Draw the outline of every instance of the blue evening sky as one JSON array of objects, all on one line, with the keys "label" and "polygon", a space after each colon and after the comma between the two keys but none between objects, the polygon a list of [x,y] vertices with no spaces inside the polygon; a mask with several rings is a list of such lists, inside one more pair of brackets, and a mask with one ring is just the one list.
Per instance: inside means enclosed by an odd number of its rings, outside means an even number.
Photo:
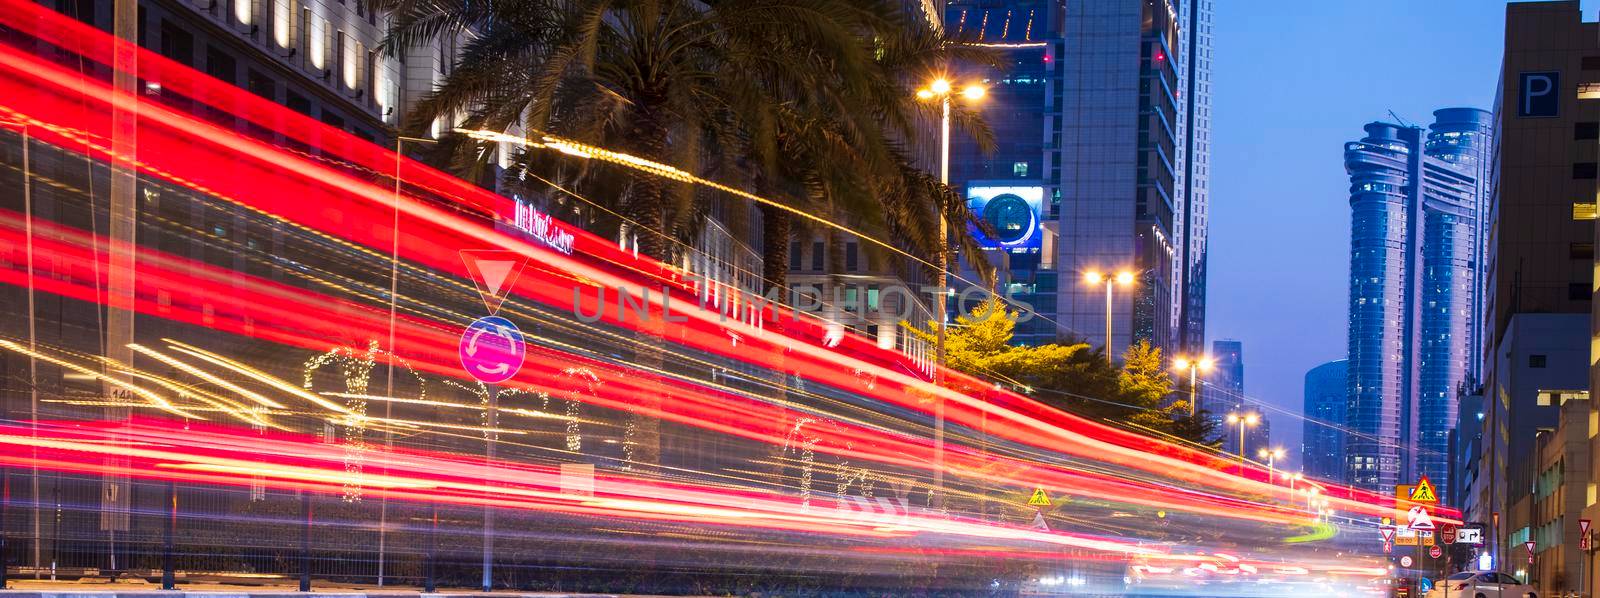
[{"label": "blue evening sky", "polygon": [[[1410,123],[1426,127],[1435,108],[1458,106],[1492,109],[1503,46],[1505,2],[1490,0],[1341,0],[1333,2],[1274,2],[1263,0],[1218,0],[1214,22],[1212,179],[1207,333],[1210,339],[1234,338],[1244,341],[1246,394],[1287,411],[1270,413],[1274,442],[1289,450],[1291,467],[1298,467],[1304,373],[1315,365],[1345,357],[1349,246],[1348,182],[1342,166],[1342,143],[1360,138],[1365,122],[1390,119],[1389,109]],[[1584,17],[1594,21],[1600,0],[1583,1]]]}]

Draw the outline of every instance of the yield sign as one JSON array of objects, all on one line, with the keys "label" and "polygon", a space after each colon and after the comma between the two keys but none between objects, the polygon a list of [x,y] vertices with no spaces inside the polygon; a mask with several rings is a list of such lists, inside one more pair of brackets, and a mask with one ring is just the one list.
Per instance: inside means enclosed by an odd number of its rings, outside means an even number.
[{"label": "yield sign", "polygon": [[526,263],[528,258],[518,252],[506,250],[468,250],[460,250],[461,256],[490,315],[496,314]]},{"label": "yield sign", "polygon": [[1393,542],[1396,532],[1396,528],[1386,526],[1379,529],[1386,545]]},{"label": "yield sign", "polygon": [[1043,516],[1042,511],[1037,511],[1030,525],[1031,528],[1046,531],[1051,531],[1047,521]]},{"label": "yield sign", "polygon": [[1587,519],[1579,519],[1580,534],[1587,534],[1591,526],[1591,520]]}]

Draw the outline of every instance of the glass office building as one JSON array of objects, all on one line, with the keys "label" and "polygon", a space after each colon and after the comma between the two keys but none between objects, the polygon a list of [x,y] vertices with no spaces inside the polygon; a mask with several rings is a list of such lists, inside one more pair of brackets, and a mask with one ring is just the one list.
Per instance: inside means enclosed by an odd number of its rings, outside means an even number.
[{"label": "glass office building", "polygon": [[1484,187],[1482,166],[1489,143],[1489,113],[1474,109],[1456,108],[1435,111],[1435,122],[1429,129],[1378,122],[1365,125],[1366,138],[1346,145],[1345,162],[1351,183],[1352,230],[1348,362],[1347,420],[1354,433],[1347,444],[1345,468],[1352,484],[1379,491],[1427,474],[1435,483],[1448,486],[1448,441],[1456,419],[1455,390],[1477,370],[1476,310],[1481,304]]},{"label": "glass office building", "polygon": [[[988,259],[999,270],[998,292],[1033,310],[1035,315],[1017,323],[1015,343],[1033,345],[1054,342],[1065,331],[1058,328],[1056,314],[1057,275],[1053,251],[1055,234],[1046,224],[1059,210],[1059,187],[1046,175],[1046,152],[1060,137],[1061,78],[1053,58],[1060,53],[1062,9],[1060,0],[951,1],[946,8],[946,24],[953,34],[996,51],[1007,66],[1003,71],[958,69],[951,74],[959,83],[980,82],[988,89],[984,99],[968,108],[980,112],[994,134],[996,145],[993,153],[982,152],[970,138],[956,131],[951,146],[950,183],[967,197],[970,207],[998,231],[1010,232],[984,243]],[[977,280],[970,270],[963,277]]]},{"label": "glass office building", "polygon": [[1304,473],[1315,478],[1342,482],[1345,477],[1345,432],[1340,428],[1344,425],[1347,395],[1348,360],[1337,360],[1320,365],[1308,371],[1304,379],[1304,415],[1301,454]]}]

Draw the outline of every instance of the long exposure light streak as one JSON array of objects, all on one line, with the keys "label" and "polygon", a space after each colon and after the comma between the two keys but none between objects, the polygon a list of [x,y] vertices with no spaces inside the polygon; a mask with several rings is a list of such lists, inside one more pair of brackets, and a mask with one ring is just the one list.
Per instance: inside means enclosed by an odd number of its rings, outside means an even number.
[{"label": "long exposure light streak", "polygon": [[[901,355],[852,336],[828,347],[828,322],[808,315],[786,318],[775,308],[754,320],[728,317],[722,309],[673,301],[673,326],[652,325],[617,309],[587,329],[557,315],[575,302],[592,314],[601,289],[700,289],[681,269],[634,255],[578,230],[569,256],[503,230],[511,201],[419,165],[402,196],[352,172],[383,173],[396,155],[153,55],[139,61],[140,74],[180,98],[206,98],[238,108],[236,116],[324,153],[292,152],[205,121],[158,100],[140,106],[138,155],[116,155],[106,137],[105,109],[124,98],[102,82],[8,45],[0,46],[0,110],[44,147],[132,164],[147,176],[326,241],[330,251],[397,268],[418,283],[390,324],[388,291],[354,277],[283,260],[258,262],[306,284],[298,286],[141,246],[131,306],[103,292],[112,241],[59,222],[23,227],[21,215],[0,209],[0,284],[29,285],[58,297],[266,343],[294,355],[343,350],[361,353],[365,370],[382,363],[507,401],[507,405],[368,391],[364,381],[335,391],[289,382],[266,366],[182,334],[131,346],[148,368],[0,337],[0,348],[129,391],[128,399],[63,395],[56,404],[130,406],[190,422],[139,420],[136,425],[50,422],[47,436],[31,437],[29,424],[5,429],[0,442],[29,449],[0,457],[5,464],[84,474],[108,473],[168,481],[337,493],[352,486],[399,500],[881,538],[922,534],[1063,546],[1138,558],[1158,558],[1176,547],[1113,536],[1135,532],[1140,513],[1171,510],[1217,525],[1280,526],[1272,538],[1297,545],[1332,540],[1340,528],[1313,522],[1300,494],[1253,467],[1236,476],[1233,461],[1064,414],[975,378],[950,373],[948,386],[934,386]],[[657,479],[596,475],[596,495],[579,499],[563,492],[551,467],[385,448],[353,440],[342,445],[289,434],[308,419],[352,428],[396,430],[482,444],[503,434],[511,447],[536,434],[576,437],[569,424],[604,428],[604,416],[578,417],[576,405],[636,414],[762,446],[774,452],[717,472],[667,468]],[[522,373],[495,391],[463,384],[455,344],[474,300],[457,249],[504,248],[532,261],[511,290],[506,313],[539,326]],[[978,504],[1037,488],[1075,504],[1052,519],[1105,535],[1053,531],[908,507],[893,516],[862,509],[846,492],[873,498],[865,464],[893,472],[903,505],[936,469],[965,485],[950,490]],[[0,0],[0,23],[90,58],[116,46],[106,35],[26,2]],[[1373,494],[1329,485],[1331,508],[1361,517],[1392,514],[1392,502]],[[360,406],[369,401],[464,412],[468,418],[373,417]],[[926,420],[941,401],[954,432],[943,463],[933,461]],[[644,343],[634,332],[652,333],[667,355],[665,365],[642,368],[621,356]],[[1208,571],[1266,570],[1270,564],[1207,557]],[[661,293],[644,298],[646,317],[661,320],[670,309]],[[683,174],[669,166],[619,159],[665,177]],[[839,479],[834,491],[820,491],[816,471]],[[484,480],[529,477],[542,483],[490,484]],[[607,150],[568,145],[568,150],[592,158]],[[524,416],[491,426],[495,412]],[[1273,568],[1281,575],[1298,575],[1297,565]],[[394,209],[405,221],[393,231]]]},{"label": "long exposure light streak", "polygon": [[[945,399],[959,402],[967,411],[964,415],[966,423],[974,424],[980,412],[987,411],[989,415],[1018,422],[1036,433],[1043,432],[1057,441],[1066,440],[1075,444],[1082,444],[1088,440],[1093,446],[1085,450],[1098,452],[1109,451],[1120,453],[1135,461],[1150,459],[1155,461],[1151,466],[1152,470],[1168,472],[1187,470],[1191,476],[1211,477],[1215,481],[1232,484],[1241,482],[1213,469],[1180,460],[1170,459],[1159,453],[1173,453],[1202,461],[1214,458],[1201,454],[1177,450],[1170,445],[1138,438],[1131,434],[1080,421],[1075,422],[1076,433],[1067,437],[1062,436],[1063,429],[1035,418],[1038,412],[1025,415],[1017,411],[997,409],[990,404],[943,388],[930,390]],[[842,355],[805,343],[798,344],[790,343],[785,348],[792,352],[797,351],[814,360],[836,363],[842,359]],[[469,230],[479,228],[470,222],[455,219],[446,213],[417,204],[410,205],[426,221],[432,217],[448,221],[453,220]],[[884,370],[880,373],[885,377],[894,378],[906,388],[925,388],[927,384],[892,370]],[[1125,441],[1132,440],[1144,446],[1124,447],[1104,442],[1097,442],[1085,432],[1096,432],[1101,436],[1111,436]],[[388,196],[357,184],[345,187],[359,196],[368,196],[387,202]],[[199,135],[200,139],[216,138],[227,133],[205,125],[197,125],[204,129]],[[163,117],[170,123],[175,123],[183,117],[159,110],[148,110],[140,113]],[[807,370],[808,375],[831,378],[842,383],[839,376],[828,376],[828,368],[813,371]],[[609,280],[614,283],[623,283],[595,271],[590,271],[584,276]],[[709,314],[689,310],[690,315],[696,316],[706,323],[713,319]],[[528,245],[517,243],[509,247],[525,252],[530,251]],[[506,243],[506,239],[490,236],[482,239],[489,242]],[[574,263],[562,263],[573,270],[587,270],[582,265]],[[1288,492],[1282,489],[1268,487],[1260,490],[1271,492]],[[203,191],[214,192],[213,188],[203,185],[196,188]],[[720,347],[720,343],[701,343],[712,348]],[[682,340],[697,340],[685,333]],[[916,405],[912,407],[926,409],[926,405]],[[747,330],[753,336],[760,331]],[[1026,398],[1015,404],[1027,404]],[[179,177],[175,180],[195,180]],[[1060,414],[1052,414],[1053,417],[1062,418]],[[341,178],[335,173],[334,180]],[[659,303],[652,306],[659,308]]]}]

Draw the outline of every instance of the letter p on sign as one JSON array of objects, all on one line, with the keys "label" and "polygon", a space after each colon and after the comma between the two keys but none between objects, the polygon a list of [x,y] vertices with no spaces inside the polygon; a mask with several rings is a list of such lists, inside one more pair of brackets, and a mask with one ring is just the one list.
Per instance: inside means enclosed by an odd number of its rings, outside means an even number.
[{"label": "letter p on sign", "polygon": [[1522,72],[1519,78],[1519,89],[1518,116],[1541,118],[1558,116],[1561,95],[1560,72],[1555,71],[1545,72]]}]

